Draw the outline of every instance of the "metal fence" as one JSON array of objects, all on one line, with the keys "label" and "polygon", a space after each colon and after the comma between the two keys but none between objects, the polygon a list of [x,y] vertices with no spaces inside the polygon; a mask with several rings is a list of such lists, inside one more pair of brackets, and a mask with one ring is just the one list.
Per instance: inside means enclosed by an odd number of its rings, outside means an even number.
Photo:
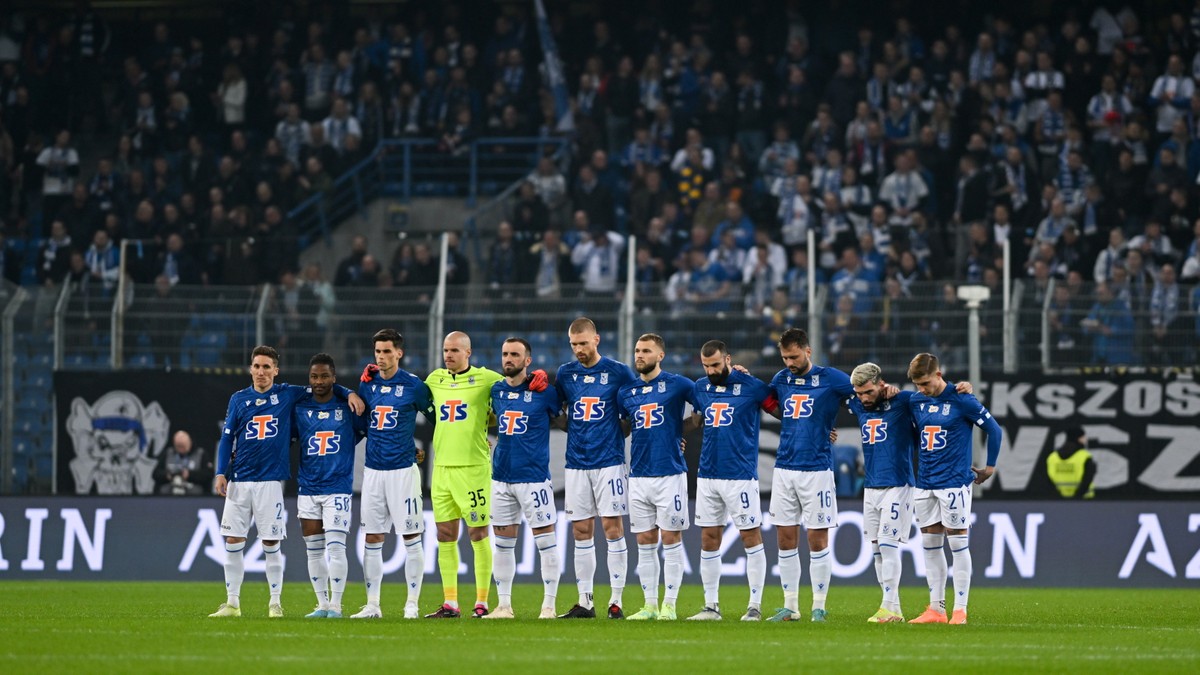
[{"label": "metal fence", "polygon": [[289,222],[295,225],[303,248],[319,237],[329,237],[333,225],[355,214],[363,214],[371,201],[380,196],[397,197],[406,201],[414,197],[461,197],[473,208],[478,197],[490,197],[510,189],[513,183],[529,173],[543,154],[560,154],[567,143],[562,138],[488,137],[473,140],[456,152],[450,152],[433,139],[390,139],[382,141],[367,158],[337,178],[329,189],[302,202],[287,214]]}]

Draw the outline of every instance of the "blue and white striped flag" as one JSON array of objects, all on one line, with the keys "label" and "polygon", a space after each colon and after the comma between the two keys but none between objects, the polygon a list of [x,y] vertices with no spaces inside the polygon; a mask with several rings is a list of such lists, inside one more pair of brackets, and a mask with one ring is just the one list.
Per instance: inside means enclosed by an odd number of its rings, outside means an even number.
[{"label": "blue and white striped flag", "polygon": [[555,111],[557,119],[556,130],[561,133],[568,133],[573,131],[574,127],[562,65],[555,42],[552,35],[542,0],[534,0],[538,26],[538,31],[542,49],[545,68],[549,85],[554,98]]}]

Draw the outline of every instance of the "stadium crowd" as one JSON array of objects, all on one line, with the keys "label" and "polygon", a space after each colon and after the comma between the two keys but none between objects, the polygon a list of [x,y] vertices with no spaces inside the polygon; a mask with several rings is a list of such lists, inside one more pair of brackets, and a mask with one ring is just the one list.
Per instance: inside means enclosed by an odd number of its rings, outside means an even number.
[{"label": "stadium crowd", "polygon": [[[555,297],[572,284],[601,299],[619,293],[626,233],[638,235],[637,282],[679,317],[696,312],[750,315],[778,329],[805,313],[809,266],[829,291],[827,346],[868,355],[882,340],[903,351],[938,330],[949,345],[966,326],[934,327],[920,310],[933,306],[957,309],[956,283],[990,285],[996,312],[1007,241],[1012,277],[1024,280],[1023,358],[1038,359],[1043,307],[1048,306],[1053,354],[1078,363],[1185,365],[1200,328],[1200,193],[1195,186],[1200,167],[1200,5],[1135,9],[1118,2],[1061,2],[1046,19],[1015,7],[1012,16],[973,12],[969,2],[940,15],[911,3],[871,20],[846,5],[811,9],[798,2],[730,8],[699,0],[681,12],[652,2],[626,21],[626,6],[595,6],[591,15],[549,17],[567,75],[574,129],[557,124],[531,6],[511,5],[497,15],[473,15],[459,3],[392,9],[321,4],[305,17],[289,2],[205,32],[184,22],[159,22],[118,43],[103,15],[82,4],[72,14],[9,14],[0,26],[0,211],[5,218],[2,273],[15,282],[31,266],[38,283],[53,285],[65,277],[108,294],[117,282],[115,245],[124,238],[147,241],[131,274],[139,282],[244,285],[268,282],[314,291],[326,312],[339,287],[422,286],[437,281],[437,257],[424,243],[400,243],[394,252],[357,249],[334,273],[299,269],[295,233],[287,211],[363,159],[384,137],[435,137],[448,155],[481,136],[570,135],[571,162],[543,159],[520,188],[475,280],[501,298],[517,283],[534,284],[540,297]],[[85,166],[72,139],[82,129],[112,143]],[[470,280],[470,262],[456,251],[455,282]],[[815,232],[819,254],[810,261],[804,246],[809,230]]]}]

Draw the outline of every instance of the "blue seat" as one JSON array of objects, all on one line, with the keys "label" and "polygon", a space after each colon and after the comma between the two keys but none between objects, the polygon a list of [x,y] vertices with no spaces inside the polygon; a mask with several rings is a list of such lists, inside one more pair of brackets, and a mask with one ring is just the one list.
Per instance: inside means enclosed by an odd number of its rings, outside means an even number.
[{"label": "blue seat", "polygon": [[77,352],[64,356],[64,365],[70,368],[85,368],[93,365],[93,360],[89,354],[78,352]]},{"label": "blue seat", "polygon": [[125,366],[133,368],[151,368],[155,367],[155,359],[151,354],[141,353],[133,356],[127,360]]},{"label": "blue seat", "polygon": [[195,366],[218,366],[222,360],[222,356],[227,344],[227,335],[222,332],[208,332],[199,336],[193,355],[193,361]]}]

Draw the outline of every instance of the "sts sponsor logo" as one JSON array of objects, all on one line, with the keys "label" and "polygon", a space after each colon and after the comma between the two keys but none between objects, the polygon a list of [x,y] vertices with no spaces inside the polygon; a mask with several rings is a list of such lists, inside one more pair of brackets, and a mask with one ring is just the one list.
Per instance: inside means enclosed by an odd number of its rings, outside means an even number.
[{"label": "sts sponsor logo", "polygon": [[244,438],[248,439],[261,440],[275,437],[278,432],[278,422],[275,416],[271,415],[255,415],[247,423]]},{"label": "sts sponsor logo", "polygon": [[663,411],[663,407],[657,403],[646,404],[640,405],[635,413],[636,428],[645,429],[660,425],[665,421]]},{"label": "sts sponsor logo", "polygon": [[790,419],[797,419],[811,416],[813,409],[813,401],[810,395],[806,394],[791,394],[784,402],[784,408],[783,417]]},{"label": "sts sponsor logo", "polygon": [[583,421],[597,421],[603,418],[605,413],[605,402],[598,397],[590,396],[583,396],[572,405],[572,419]]},{"label": "sts sponsor logo", "polygon": [[517,435],[524,434],[528,428],[528,418],[522,411],[505,411],[501,416],[499,420],[499,432],[504,435]]},{"label": "sts sponsor logo", "polygon": [[466,420],[468,411],[466,403],[460,400],[449,400],[439,407],[439,422],[456,422]]},{"label": "sts sponsor logo", "polygon": [[887,440],[887,422],[881,419],[871,419],[861,426],[862,443],[873,445]]},{"label": "sts sponsor logo", "polygon": [[732,424],[733,418],[733,411],[732,406],[728,403],[719,402],[712,404],[705,409],[705,426],[716,427],[728,426]]},{"label": "sts sponsor logo", "polygon": [[947,431],[940,426],[936,425],[925,425],[921,432],[921,449],[927,451],[939,450],[945,448]]},{"label": "sts sponsor logo", "polygon": [[371,428],[378,430],[392,429],[397,427],[398,417],[398,411],[392,406],[381,406],[375,407],[372,411]]}]

